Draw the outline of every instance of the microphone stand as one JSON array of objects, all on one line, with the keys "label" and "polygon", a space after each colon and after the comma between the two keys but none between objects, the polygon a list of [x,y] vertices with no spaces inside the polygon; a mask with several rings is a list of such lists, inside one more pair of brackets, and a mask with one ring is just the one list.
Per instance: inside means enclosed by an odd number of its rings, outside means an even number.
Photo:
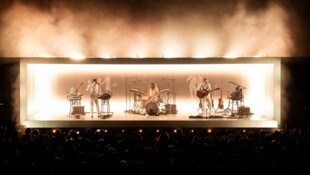
[{"label": "microphone stand", "polygon": [[230,81],[229,83],[231,83],[235,85],[236,86],[238,86],[244,89],[246,89],[246,87],[240,85]]},{"label": "microphone stand", "polygon": [[[128,79],[134,78],[132,77],[125,77],[125,91],[126,103],[126,107],[125,112],[128,112],[128,92],[127,94],[128,86]],[[130,100],[129,102],[129,107],[130,105]]]},{"label": "microphone stand", "polygon": [[172,81],[172,88],[173,100],[173,104],[176,104],[176,100],[175,87],[175,80],[177,79],[164,79],[162,80],[167,80]]}]

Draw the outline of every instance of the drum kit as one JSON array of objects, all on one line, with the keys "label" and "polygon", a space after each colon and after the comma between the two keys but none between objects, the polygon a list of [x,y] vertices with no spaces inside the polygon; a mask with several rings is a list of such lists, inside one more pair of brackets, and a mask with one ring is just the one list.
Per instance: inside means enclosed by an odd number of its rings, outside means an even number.
[{"label": "drum kit", "polygon": [[170,89],[164,89],[159,91],[159,95],[155,98],[152,100],[148,99],[148,97],[142,95],[146,93],[144,93],[136,89],[130,89],[129,91],[133,93],[134,104],[130,111],[131,113],[144,115],[146,114],[150,115],[169,114],[175,114],[176,112],[176,106],[171,104],[169,104],[169,93]]}]

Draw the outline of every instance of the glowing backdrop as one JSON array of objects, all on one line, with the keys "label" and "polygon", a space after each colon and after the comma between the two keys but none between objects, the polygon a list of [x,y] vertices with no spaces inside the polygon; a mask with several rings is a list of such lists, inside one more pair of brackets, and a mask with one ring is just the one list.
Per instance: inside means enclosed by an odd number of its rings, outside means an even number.
[{"label": "glowing backdrop", "polygon": [[[125,112],[133,107],[134,99],[134,95],[133,91],[137,90],[146,93],[149,82],[155,82],[161,92],[161,96],[171,104],[176,104],[178,113],[174,119],[178,120],[178,116],[196,115],[199,103],[197,97],[191,93],[191,83],[201,80],[202,77],[207,77],[212,85],[212,89],[221,88],[212,92],[212,98],[214,101],[214,108],[217,108],[219,98],[222,97],[224,104],[224,108],[228,107],[228,100],[227,96],[233,92],[238,84],[244,88],[244,105],[250,107],[253,117],[258,118],[274,118],[274,102],[275,98],[274,69],[274,64],[255,64],[251,63],[241,64],[87,64],[51,64],[31,63],[26,65],[26,94],[23,95],[27,104],[25,120],[29,119],[38,120],[54,120],[59,116],[65,117],[68,113],[70,105],[66,95],[72,87],[79,88],[80,94],[86,89],[87,85],[93,78],[97,78],[102,86],[102,94],[110,87],[112,94],[110,101],[110,110],[114,112],[114,116],[123,116]],[[81,104],[85,107],[86,114],[90,111],[89,98],[86,94],[82,96]],[[105,82],[109,79],[109,83]]]}]

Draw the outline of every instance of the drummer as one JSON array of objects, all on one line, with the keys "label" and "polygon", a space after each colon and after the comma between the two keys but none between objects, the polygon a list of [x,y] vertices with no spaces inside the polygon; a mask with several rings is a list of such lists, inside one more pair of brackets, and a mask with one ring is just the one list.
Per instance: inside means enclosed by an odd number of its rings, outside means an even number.
[{"label": "drummer", "polygon": [[148,101],[147,99],[148,103],[151,102],[156,102],[158,101],[159,91],[158,87],[157,87],[156,83],[152,82],[149,84],[149,88]]},{"label": "drummer", "polygon": [[148,86],[148,95],[147,93],[139,92],[142,94],[146,96],[141,99],[141,105],[140,103],[141,107],[140,105],[141,108],[145,108],[147,104],[152,103],[157,103],[159,98],[159,90],[156,84],[157,83],[151,82]]}]

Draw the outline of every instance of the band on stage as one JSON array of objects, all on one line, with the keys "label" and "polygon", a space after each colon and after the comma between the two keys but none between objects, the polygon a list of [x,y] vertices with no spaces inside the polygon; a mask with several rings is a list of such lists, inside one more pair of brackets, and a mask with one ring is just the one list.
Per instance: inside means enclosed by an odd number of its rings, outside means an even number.
[{"label": "band on stage", "polygon": [[[202,81],[198,82],[193,86],[193,82],[190,87],[191,94],[195,89],[196,93],[195,95],[198,100],[197,116],[206,117],[212,116],[213,114],[220,113],[230,114],[230,116],[234,116],[236,109],[244,105],[244,90],[246,88],[236,83],[230,81],[230,83],[236,86],[233,92],[228,91],[227,99],[228,103],[227,107],[225,108],[222,92],[222,88],[218,87],[212,88],[208,78],[202,78]],[[133,100],[133,104],[128,111],[126,108],[125,112],[142,115],[153,115],[157,116],[163,114],[178,114],[177,106],[175,101],[176,97],[176,93],[174,93],[174,83],[175,79],[170,79],[173,81],[173,85],[172,89],[168,88],[161,88],[160,90],[156,82],[149,82],[147,86],[147,92],[143,92],[140,88],[129,88],[125,90],[129,92],[130,100]],[[67,95],[67,99],[70,103],[69,113],[69,117],[79,117],[85,114],[84,106],[82,106],[81,101],[84,95],[88,94],[90,99],[90,115],[92,119],[96,110],[97,118],[107,118],[112,116],[114,114],[110,110],[110,100],[112,97],[112,93],[110,85],[110,79],[109,77],[104,79],[108,82],[106,88],[102,87],[103,83],[99,83],[97,79],[95,78],[88,82],[88,85],[82,93],[78,93],[84,82],[80,83],[77,87],[71,87]],[[220,96],[217,102],[217,106],[214,105],[214,99],[212,94],[216,91],[220,91]],[[193,77],[187,79],[187,81],[194,81]],[[126,104],[127,102],[127,94],[126,96]]]}]

